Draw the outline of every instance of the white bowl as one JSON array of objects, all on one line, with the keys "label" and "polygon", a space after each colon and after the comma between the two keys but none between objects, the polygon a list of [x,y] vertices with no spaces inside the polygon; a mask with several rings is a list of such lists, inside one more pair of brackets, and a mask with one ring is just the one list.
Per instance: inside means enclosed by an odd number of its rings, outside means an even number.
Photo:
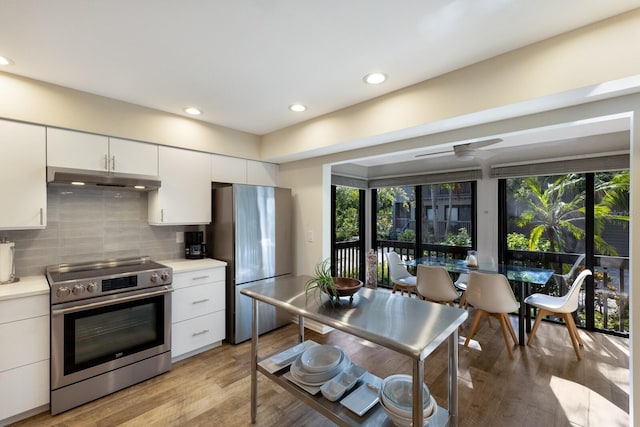
[{"label": "white bowl", "polygon": [[334,346],[328,345],[317,345],[319,346],[314,346],[304,351],[301,357],[301,362],[304,370],[310,373],[320,373],[328,371],[338,365],[342,359],[343,355],[342,350]]},{"label": "white bowl", "polygon": [[[389,418],[395,426],[402,427],[412,427],[412,413],[408,416],[404,416],[400,415],[395,412],[389,407],[385,405],[381,400],[380,402],[381,406]],[[424,411],[423,420],[423,426],[427,426],[436,414],[437,410],[437,405],[434,398],[432,396],[429,403]]]},{"label": "white bowl", "polygon": [[[391,410],[398,415],[411,418],[413,406],[413,380],[411,376],[398,374],[390,376],[384,379],[380,388],[380,400]],[[429,390],[423,383],[423,406],[425,409],[429,406],[431,398]]]},{"label": "white bowl", "polygon": [[300,355],[292,364],[290,368],[290,373],[295,380],[303,384],[311,386],[320,386],[332,378],[336,376],[351,366],[351,361],[347,354],[343,352],[343,357],[340,363],[336,366],[328,371],[320,373],[309,373],[305,371],[300,361],[301,357]]}]

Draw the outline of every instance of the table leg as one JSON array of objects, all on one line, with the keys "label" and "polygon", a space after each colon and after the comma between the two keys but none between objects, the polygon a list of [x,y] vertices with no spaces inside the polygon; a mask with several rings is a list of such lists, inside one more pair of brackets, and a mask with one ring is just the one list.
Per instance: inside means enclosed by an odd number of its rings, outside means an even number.
[{"label": "table leg", "polygon": [[424,360],[418,359],[414,360],[413,373],[413,426],[419,426],[423,425],[424,408],[422,403],[424,396],[424,391],[423,387],[424,379]]},{"label": "table leg", "polygon": [[258,302],[256,299],[252,299],[252,331],[251,354],[251,423],[255,425],[257,417],[257,399],[258,395],[257,382],[257,371],[258,349]]},{"label": "table leg", "polygon": [[458,423],[458,345],[458,330],[457,327],[448,339],[448,370],[449,374],[448,387],[448,409],[451,422],[448,424],[453,427],[457,427]]},{"label": "table leg", "polygon": [[518,334],[518,340],[520,346],[524,346],[525,338],[525,317],[526,305],[524,301],[525,297],[525,284],[520,282],[519,290],[519,294],[520,304],[519,311]]}]

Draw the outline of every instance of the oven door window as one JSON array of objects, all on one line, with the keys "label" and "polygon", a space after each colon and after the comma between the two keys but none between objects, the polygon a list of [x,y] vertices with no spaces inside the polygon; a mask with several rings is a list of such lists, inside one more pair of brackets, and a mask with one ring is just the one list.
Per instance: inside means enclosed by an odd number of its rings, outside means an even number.
[{"label": "oven door window", "polygon": [[64,320],[64,341],[65,353],[64,371],[66,375],[164,344],[164,295],[140,300],[116,304],[89,310],[66,314]]}]

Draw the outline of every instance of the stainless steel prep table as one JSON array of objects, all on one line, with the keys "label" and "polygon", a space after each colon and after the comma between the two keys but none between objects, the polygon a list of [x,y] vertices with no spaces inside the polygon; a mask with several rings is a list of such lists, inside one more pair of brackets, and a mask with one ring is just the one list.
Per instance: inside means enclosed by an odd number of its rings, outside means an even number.
[{"label": "stainless steel prep table", "polygon": [[259,301],[287,310],[299,318],[299,342],[304,341],[304,318],[308,318],[406,355],[413,360],[413,394],[414,398],[413,425],[422,425],[423,409],[421,404],[414,404],[423,400],[424,359],[443,342],[447,340],[449,357],[448,372],[448,411],[440,408],[438,417],[430,425],[457,425],[458,405],[458,328],[468,316],[465,310],[419,300],[401,297],[382,291],[365,288],[361,289],[350,304],[347,298],[341,299],[339,304],[333,305],[325,294],[311,293],[305,296],[304,286],[309,277],[299,276],[264,280],[251,287],[243,289],[242,293],[252,298],[253,316],[253,326],[251,352],[251,420],[255,424],[257,415],[257,372],[260,372],[339,425],[391,425],[382,408],[378,405],[362,417],[357,416],[337,403],[328,401],[320,396],[312,396],[281,377],[287,369],[272,374],[258,365],[258,317]]}]

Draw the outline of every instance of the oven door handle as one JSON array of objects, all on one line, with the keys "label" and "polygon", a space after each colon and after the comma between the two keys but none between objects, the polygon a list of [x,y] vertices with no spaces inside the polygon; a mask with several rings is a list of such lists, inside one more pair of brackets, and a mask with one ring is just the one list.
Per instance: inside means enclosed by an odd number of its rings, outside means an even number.
[{"label": "oven door handle", "polygon": [[72,307],[62,309],[52,310],[52,315],[62,315],[90,309],[98,308],[121,303],[143,299],[166,294],[173,292],[172,287],[165,286],[161,290],[122,297],[106,300],[108,301],[103,301],[86,304],[77,305]]}]

